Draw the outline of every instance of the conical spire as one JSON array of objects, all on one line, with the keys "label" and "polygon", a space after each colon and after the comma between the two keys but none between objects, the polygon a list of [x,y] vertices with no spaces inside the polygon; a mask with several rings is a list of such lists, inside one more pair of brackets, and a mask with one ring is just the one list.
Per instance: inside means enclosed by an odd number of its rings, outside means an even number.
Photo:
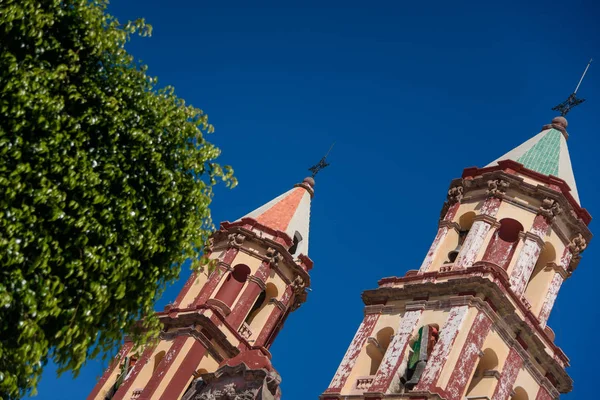
[{"label": "conical spire", "polygon": [[506,160],[512,160],[524,165],[524,167],[542,174],[555,176],[563,180],[569,185],[573,198],[580,203],[572,167],[567,144],[568,135],[566,130],[568,123],[564,117],[557,117],[552,120],[552,123],[544,126],[541,132],[527,141],[487,165],[487,167],[496,165],[499,161]]},{"label": "conical spire", "polygon": [[301,254],[308,255],[308,245],[310,213],[311,199],[314,193],[314,179],[308,176],[302,183],[298,184],[293,188],[239,219],[251,218],[260,224],[274,230],[282,232],[288,235],[295,242],[299,243],[293,254]]}]

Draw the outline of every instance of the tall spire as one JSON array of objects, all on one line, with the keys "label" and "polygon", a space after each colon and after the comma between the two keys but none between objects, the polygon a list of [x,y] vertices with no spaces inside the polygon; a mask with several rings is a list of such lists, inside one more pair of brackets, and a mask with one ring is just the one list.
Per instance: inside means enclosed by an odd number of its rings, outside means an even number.
[{"label": "tall spire", "polygon": [[565,117],[555,117],[550,124],[543,126],[542,131],[535,136],[487,165],[487,167],[495,165],[500,161],[505,160],[512,160],[521,163],[524,167],[542,174],[555,176],[565,181],[570,187],[572,196],[579,203],[579,199],[567,144],[568,134],[566,130],[568,123]]},{"label": "tall spire", "polygon": [[308,244],[311,200],[314,193],[315,180],[311,177],[307,177],[293,188],[284,193],[246,215],[240,219],[247,218],[252,218],[260,224],[265,226],[271,229],[285,233],[289,238],[298,243],[296,254],[301,254],[308,255]]}]

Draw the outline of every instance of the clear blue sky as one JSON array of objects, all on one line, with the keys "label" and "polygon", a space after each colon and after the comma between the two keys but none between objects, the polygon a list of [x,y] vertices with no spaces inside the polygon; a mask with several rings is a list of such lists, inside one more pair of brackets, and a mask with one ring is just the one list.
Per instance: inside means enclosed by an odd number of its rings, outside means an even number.
[{"label": "clear blue sky", "polygon": [[[174,85],[178,94],[192,104],[206,111],[217,131],[210,139],[223,149],[222,162],[232,164],[240,183],[234,190],[218,189],[212,209],[215,221],[234,220],[286,190],[309,173],[305,170],[319,159],[334,140],[338,142],[330,158],[332,165],[318,176],[311,221],[310,256],[315,262],[308,302],[291,315],[272,349],[274,365],[281,374],[284,400],[315,399],[326,388],[362,318],[361,291],[375,287],[378,279],[418,268],[436,232],[437,220],[450,180],[460,176],[464,167],[482,166],[537,133],[556,114],[549,109],[569,96],[590,57],[597,57],[579,93],[588,101],[569,114],[570,150],[582,203],[594,216],[600,217],[598,166],[600,112],[600,6],[592,0],[551,2],[345,1],[203,1],[115,0],[108,9],[122,21],[143,17],[154,26],[153,38],[136,39],[128,49],[147,64],[162,84]],[[592,242],[574,276],[564,284],[550,320],[557,342],[571,359],[575,390],[563,399],[596,398],[599,316],[593,296],[598,294],[600,243]],[[107,364],[91,360],[75,381],[67,374],[57,380],[53,366],[48,365],[39,387],[38,400],[84,399]],[[160,305],[173,300],[190,272],[184,271],[180,281],[168,290]]]}]

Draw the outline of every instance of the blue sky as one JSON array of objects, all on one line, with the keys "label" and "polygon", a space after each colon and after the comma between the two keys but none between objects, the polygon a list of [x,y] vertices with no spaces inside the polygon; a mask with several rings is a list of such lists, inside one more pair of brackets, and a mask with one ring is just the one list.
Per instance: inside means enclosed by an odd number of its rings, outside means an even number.
[{"label": "blue sky", "polygon": [[[272,349],[273,363],[282,376],[284,400],[315,399],[327,386],[362,318],[361,291],[375,287],[378,279],[418,268],[436,233],[438,216],[449,184],[466,167],[484,165],[529,138],[556,114],[549,109],[567,97],[573,90],[590,56],[600,58],[599,6],[592,1],[530,2],[455,2],[257,1],[195,1],[119,0],[108,7],[122,22],[143,16],[154,27],[153,37],[133,40],[128,50],[148,64],[161,83],[173,85],[184,100],[206,111],[217,131],[210,139],[223,150],[221,162],[233,165],[240,183],[236,189],[218,189],[212,206],[214,221],[234,220],[293,186],[308,174],[307,168],[318,161],[334,140],[337,144],[330,157],[331,166],[318,175],[312,210],[310,256],[315,262],[308,302],[290,316]],[[597,391],[595,332],[600,330],[600,316],[593,297],[598,291],[600,244],[592,242],[574,276],[563,285],[550,320],[557,342],[571,359],[575,390],[562,399],[594,398]],[[600,65],[593,64],[579,94],[588,100],[569,114],[570,151],[582,203],[594,216],[600,215],[600,187],[597,182],[600,115]],[[48,366],[39,386],[38,400],[84,399],[107,364],[91,360],[74,381],[68,373],[57,379],[53,365]],[[188,270],[166,293],[160,305],[173,300],[189,274]]]}]

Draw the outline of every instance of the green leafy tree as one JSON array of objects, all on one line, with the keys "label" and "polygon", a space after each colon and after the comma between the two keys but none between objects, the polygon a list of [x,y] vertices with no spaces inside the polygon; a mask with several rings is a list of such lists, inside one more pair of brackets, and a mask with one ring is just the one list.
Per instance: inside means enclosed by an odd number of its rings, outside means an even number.
[{"label": "green leafy tree", "polygon": [[150,28],[141,20],[123,25],[106,13],[107,0],[0,0],[0,398],[13,400],[34,391],[43,366],[52,359],[62,371],[78,371],[87,359],[111,351],[141,317],[145,328],[157,328],[152,306],[166,284],[178,277],[183,262],[188,259],[200,260],[202,247],[212,228],[209,208],[213,186],[220,180],[234,186],[232,170],[213,162],[221,152],[204,138],[213,129],[203,111],[184,104],[170,87],[158,88],[156,79],[124,49],[131,35],[149,36]]}]

